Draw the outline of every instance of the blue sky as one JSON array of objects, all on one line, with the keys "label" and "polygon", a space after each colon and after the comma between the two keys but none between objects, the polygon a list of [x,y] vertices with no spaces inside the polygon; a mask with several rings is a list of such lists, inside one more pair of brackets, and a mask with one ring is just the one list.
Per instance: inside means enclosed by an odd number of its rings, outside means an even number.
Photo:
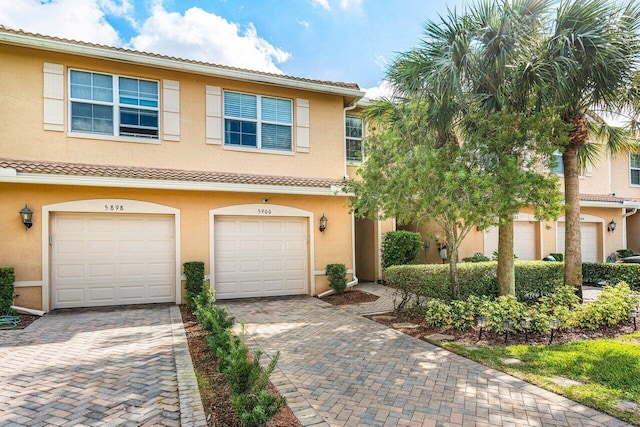
[{"label": "blue sky", "polygon": [[446,14],[448,8],[461,8],[465,0],[429,1],[407,0],[100,0],[4,0],[0,2],[0,24],[33,32],[141,50],[238,67],[324,80],[357,82],[372,98],[384,92],[382,83],[386,67],[398,53],[410,49],[419,42],[424,21],[438,19],[438,14]]}]

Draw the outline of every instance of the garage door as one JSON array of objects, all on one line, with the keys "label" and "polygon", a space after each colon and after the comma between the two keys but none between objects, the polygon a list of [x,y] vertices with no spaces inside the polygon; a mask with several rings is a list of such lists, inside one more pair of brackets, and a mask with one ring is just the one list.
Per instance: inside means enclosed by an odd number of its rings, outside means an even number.
[{"label": "garage door", "polygon": [[[583,262],[598,262],[598,248],[597,227],[597,223],[581,223],[581,253]],[[565,249],[565,222],[558,222],[557,241],[557,248],[560,253],[564,253]]]},{"label": "garage door", "polygon": [[308,294],[307,222],[306,218],[268,218],[240,217],[216,217],[214,227],[214,253],[216,298],[222,299],[302,294]]},{"label": "garage door", "polygon": [[175,302],[175,232],[173,216],[70,214],[55,214],[52,223],[52,290],[53,308],[83,307],[146,303]]},{"label": "garage door", "polygon": [[[514,252],[520,260],[536,260],[535,251],[535,232],[534,223],[516,221],[514,224]],[[485,250],[484,251],[485,256],[492,257],[494,251],[497,251],[498,247],[498,227],[491,227],[485,232],[484,241]]]}]

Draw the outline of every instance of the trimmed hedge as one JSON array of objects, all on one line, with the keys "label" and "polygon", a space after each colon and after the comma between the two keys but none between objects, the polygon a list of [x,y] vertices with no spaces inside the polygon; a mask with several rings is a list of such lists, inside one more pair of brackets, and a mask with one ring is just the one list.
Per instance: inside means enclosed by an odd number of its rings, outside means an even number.
[{"label": "trimmed hedge", "polygon": [[[386,279],[389,286],[397,289],[396,308],[402,308],[410,301],[418,305],[429,299],[450,300],[451,296],[449,282],[449,266],[445,264],[425,264],[419,265],[392,266],[386,270]],[[538,261],[515,261],[516,296],[521,300],[535,300],[553,293],[562,285],[564,264]],[[492,297],[497,296],[497,261],[473,263],[458,263],[458,273],[461,299],[467,299],[470,295]]]},{"label": "trimmed hedge", "polygon": [[185,277],[186,299],[187,303],[191,308],[193,306],[194,299],[200,295],[203,291],[205,275],[204,274],[204,262],[195,261],[193,262],[184,262],[183,267]]},{"label": "trimmed hedge", "polygon": [[384,234],[382,244],[381,255],[383,268],[387,268],[391,266],[398,265],[412,264],[418,256],[422,247],[422,239],[420,233],[407,231],[390,231]]},{"label": "trimmed hedge", "polygon": [[626,282],[633,290],[640,290],[640,264],[608,263],[588,263],[584,262],[582,266],[583,281],[590,284],[596,285],[615,285],[621,282]]},{"label": "trimmed hedge", "polygon": [[347,272],[345,264],[328,264],[326,267],[326,274],[328,278],[330,288],[334,290],[337,294],[341,294],[345,291],[347,284]]},{"label": "trimmed hedge", "polygon": [[14,286],[15,278],[14,269],[11,267],[2,267],[0,270],[0,315],[11,314],[11,305],[13,305],[14,293]]}]

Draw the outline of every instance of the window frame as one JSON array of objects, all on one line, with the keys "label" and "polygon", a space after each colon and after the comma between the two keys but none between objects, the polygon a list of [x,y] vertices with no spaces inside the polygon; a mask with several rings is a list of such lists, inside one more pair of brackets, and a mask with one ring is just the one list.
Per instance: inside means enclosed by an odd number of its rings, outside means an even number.
[{"label": "window frame", "polygon": [[[290,155],[294,154],[294,99],[281,97],[224,89],[222,96],[222,122],[223,132],[222,145],[224,149],[244,151],[259,152],[274,154],[281,154]],[[256,124],[256,146],[244,145],[227,143],[226,130],[226,120],[244,121]],[[256,103],[256,119],[252,119],[233,116],[227,116],[225,109],[225,101],[227,93],[254,96]],[[263,148],[262,124],[282,126],[288,126],[290,131],[290,139],[291,143],[289,149]],[[288,123],[266,120],[262,118],[262,102],[263,98],[287,101],[289,104],[291,121]]]},{"label": "window frame", "polygon": [[[161,119],[162,115],[161,104],[162,100],[161,98],[162,86],[160,80],[106,72],[76,68],[68,68],[67,76],[68,116],[68,132],[70,136],[95,139],[113,139],[131,142],[159,143],[161,139]],[[112,113],[113,131],[111,134],[107,133],[91,132],[72,129],[73,118],[72,111],[73,102],[83,104],[107,106],[111,108]],[[112,99],[110,102],[72,97],[72,87],[71,78],[72,72],[78,72],[102,75],[111,77],[112,85],[111,89]],[[149,82],[155,83],[157,88],[157,107],[152,107],[141,105],[125,104],[120,102],[120,78]],[[156,135],[135,135],[121,134],[121,109],[128,109],[150,111],[155,112],[157,116],[157,128],[150,127],[139,126],[140,129],[156,129]]]},{"label": "window frame", "polygon": [[[364,134],[364,123],[363,118],[355,115],[345,115],[344,126],[344,132],[345,136],[344,143],[345,157],[348,164],[357,165],[361,165],[364,161],[364,148],[363,144]],[[350,118],[356,119],[360,121],[360,132],[361,136],[358,138],[349,136],[347,132],[347,119]],[[360,147],[361,159],[349,159],[349,152],[347,144],[348,140],[357,141],[360,143]]]},{"label": "window frame", "polygon": [[639,182],[634,184],[633,180],[632,171],[634,170],[638,170],[640,174],[640,166],[638,167],[633,167],[632,164],[633,160],[633,156],[638,156],[638,161],[640,161],[640,154],[634,153],[629,153],[629,180],[630,186],[635,187],[640,187],[640,176],[639,178]]}]

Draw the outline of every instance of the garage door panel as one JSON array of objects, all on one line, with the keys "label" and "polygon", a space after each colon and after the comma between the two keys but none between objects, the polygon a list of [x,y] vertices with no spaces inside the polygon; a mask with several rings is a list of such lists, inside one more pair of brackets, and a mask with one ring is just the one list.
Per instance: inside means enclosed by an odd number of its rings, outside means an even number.
[{"label": "garage door panel", "polygon": [[[53,219],[54,244],[52,249],[53,281],[53,308],[97,306],[154,302],[175,302],[175,240],[173,234],[175,228],[173,217],[163,216],[108,214],[56,214]],[[167,237],[163,235],[168,230],[172,230]]]},{"label": "garage door panel", "polygon": [[[580,224],[581,242],[581,256],[583,262],[598,262],[598,246],[597,223],[589,223],[585,222]],[[565,252],[565,222],[557,222],[557,248],[558,252],[563,253]]]},{"label": "garage door panel", "polygon": [[[214,251],[216,297],[220,299],[295,294],[307,294],[308,274],[306,218],[270,218],[224,217],[215,219],[214,230]],[[289,280],[295,281],[295,285],[288,285]]]}]

